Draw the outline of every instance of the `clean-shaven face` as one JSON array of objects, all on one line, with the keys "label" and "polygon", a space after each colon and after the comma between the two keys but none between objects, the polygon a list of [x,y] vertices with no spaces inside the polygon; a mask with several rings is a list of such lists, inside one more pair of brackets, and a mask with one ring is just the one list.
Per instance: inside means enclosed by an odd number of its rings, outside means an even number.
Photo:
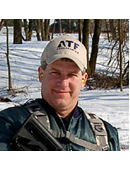
[{"label": "clean-shaven face", "polygon": [[42,87],[41,92],[42,92],[42,96],[62,117],[67,116],[67,114],[70,114],[76,105],[78,100],[79,94],[82,87],[84,86],[82,82],[82,78],[86,76],[83,76],[81,71],[77,65],[73,62],[67,61],[69,62],[67,62],[60,59],[51,64],[47,65],[46,69],[44,70],[40,67],[39,75],[41,73],[43,73],[43,78],[40,78],[40,82],[42,83]]}]

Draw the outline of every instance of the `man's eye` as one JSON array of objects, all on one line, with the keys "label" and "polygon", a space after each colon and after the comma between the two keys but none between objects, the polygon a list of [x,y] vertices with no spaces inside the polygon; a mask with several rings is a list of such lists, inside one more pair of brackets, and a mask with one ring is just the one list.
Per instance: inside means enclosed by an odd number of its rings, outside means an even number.
[{"label": "man's eye", "polygon": [[70,73],[69,76],[72,77],[76,76],[78,75],[74,73]]},{"label": "man's eye", "polygon": [[54,71],[50,73],[52,74],[50,75],[58,75],[58,72]]}]

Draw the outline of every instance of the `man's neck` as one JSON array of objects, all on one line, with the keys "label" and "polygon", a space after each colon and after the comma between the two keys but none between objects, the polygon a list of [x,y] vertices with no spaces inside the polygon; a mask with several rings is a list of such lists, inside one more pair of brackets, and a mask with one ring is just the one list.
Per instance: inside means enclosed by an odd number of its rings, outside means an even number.
[{"label": "man's neck", "polygon": [[59,117],[63,118],[67,118],[71,116],[73,111],[71,108],[71,111],[67,110],[68,111],[56,111]]}]

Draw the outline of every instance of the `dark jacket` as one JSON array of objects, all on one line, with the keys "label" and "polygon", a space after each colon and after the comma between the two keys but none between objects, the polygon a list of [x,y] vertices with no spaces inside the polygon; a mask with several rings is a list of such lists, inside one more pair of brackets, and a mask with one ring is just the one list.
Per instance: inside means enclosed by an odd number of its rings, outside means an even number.
[{"label": "dark jacket", "polygon": [[[51,129],[60,132],[64,133],[62,132],[68,131],[75,136],[79,138],[92,143],[96,143],[95,137],[90,125],[90,124],[83,110],[77,106],[76,106],[70,119],[63,119],[59,117],[55,111],[45,100],[41,99],[35,99],[39,102],[40,102],[48,114],[48,115],[50,122]],[[10,145],[10,142],[15,133],[17,132],[30,115],[30,112],[22,105],[23,106],[19,106],[6,109],[0,112],[0,150],[2,151],[6,151],[13,150]],[[103,121],[107,131],[110,149],[112,151],[116,151],[120,150],[118,135],[116,128],[115,128],[107,122]],[[65,149],[66,150],[84,151],[86,148],[82,146],[66,141],[61,141],[61,143]]]}]

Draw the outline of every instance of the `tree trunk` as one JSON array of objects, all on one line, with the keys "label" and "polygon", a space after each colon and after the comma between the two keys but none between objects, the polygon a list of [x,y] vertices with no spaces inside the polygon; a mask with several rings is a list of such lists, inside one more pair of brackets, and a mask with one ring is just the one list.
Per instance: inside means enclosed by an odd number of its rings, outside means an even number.
[{"label": "tree trunk", "polygon": [[54,21],[52,31],[51,39],[53,39],[53,36],[55,32],[55,19]]},{"label": "tree trunk", "polygon": [[110,38],[109,31],[110,33],[109,25],[109,21],[106,19],[105,18],[105,22],[107,33],[107,37],[109,42],[110,42]]},{"label": "tree trunk", "polygon": [[92,49],[90,61],[90,74],[93,75],[95,74],[96,63],[98,51],[99,37],[100,37],[101,27],[102,24],[100,23],[102,23],[101,19],[96,19],[95,22],[95,26],[94,33],[92,41]]},{"label": "tree trunk", "polygon": [[22,20],[20,19],[14,19],[14,42],[12,43],[17,44],[22,44]]},{"label": "tree trunk", "polygon": [[50,40],[50,38],[49,25],[50,19],[45,19],[45,23],[43,24],[45,24],[44,29],[45,27],[45,39],[46,41]]},{"label": "tree trunk", "polygon": [[24,40],[28,41],[28,35],[29,29],[28,28],[27,19],[22,20],[24,21],[24,28],[26,39]]},{"label": "tree trunk", "polygon": [[110,19],[109,21],[110,27],[110,31],[112,36],[112,40],[113,38],[115,41],[116,37],[116,27],[114,25],[114,19]]},{"label": "tree trunk", "polygon": [[32,33],[33,23],[33,19],[29,19],[29,28],[28,37],[28,41],[31,41]]},{"label": "tree trunk", "polygon": [[50,19],[48,19],[48,41],[50,41]]},{"label": "tree trunk", "polygon": [[78,19],[78,37],[79,41],[83,42],[82,41],[82,19]]},{"label": "tree trunk", "polygon": [[72,32],[71,27],[71,19],[68,19],[68,33],[71,33]]},{"label": "tree trunk", "polygon": [[119,40],[119,49],[120,63],[120,81],[119,79],[120,85],[120,91],[123,91],[123,82],[122,69],[122,34],[121,36],[122,28],[122,23],[121,19],[118,19],[118,26]]},{"label": "tree trunk", "polygon": [[11,75],[10,67],[9,56],[9,42],[8,31],[8,27],[6,22],[6,30],[7,34],[6,32],[7,36],[6,44],[7,48],[7,52],[6,55],[7,59],[8,73],[8,90],[10,91],[12,88]]},{"label": "tree trunk", "polygon": [[62,33],[62,23],[60,18],[59,21],[59,32]]},{"label": "tree trunk", "polygon": [[35,24],[36,31],[37,41],[41,41],[40,34],[40,20],[38,19],[36,19],[34,20]]},{"label": "tree trunk", "polygon": [[2,28],[6,20],[7,19],[2,19],[0,23],[0,32]]},{"label": "tree trunk", "polygon": [[41,36],[43,42],[45,40],[45,36],[44,25],[43,19],[40,19],[40,23],[41,31]]},{"label": "tree trunk", "polygon": [[87,59],[87,69],[88,75],[90,71],[89,70],[89,41],[90,27],[90,20],[88,19],[84,19],[83,26],[83,43],[86,48],[87,52],[87,57],[86,55]]}]

